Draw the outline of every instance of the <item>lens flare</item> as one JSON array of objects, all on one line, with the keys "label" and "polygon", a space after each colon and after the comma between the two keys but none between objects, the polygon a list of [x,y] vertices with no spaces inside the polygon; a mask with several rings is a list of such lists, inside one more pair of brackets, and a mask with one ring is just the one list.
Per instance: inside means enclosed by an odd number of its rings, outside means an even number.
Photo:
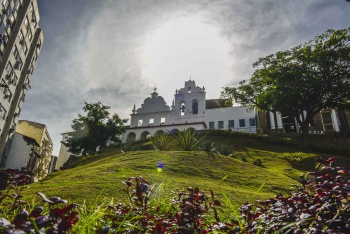
[{"label": "lens flare", "polygon": [[165,164],[159,161],[158,163],[157,161],[157,172],[162,172],[165,166]]}]

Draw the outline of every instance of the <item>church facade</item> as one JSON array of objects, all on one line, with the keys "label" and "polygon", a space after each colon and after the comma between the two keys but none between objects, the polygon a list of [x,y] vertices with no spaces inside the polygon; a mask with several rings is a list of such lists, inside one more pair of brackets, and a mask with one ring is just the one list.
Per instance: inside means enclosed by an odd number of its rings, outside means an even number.
[{"label": "church facade", "polygon": [[225,106],[226,99],[206,99],[206,95],[205,88],[197,86],[194,80],[185,81],[184,87],[175,91],[174,98],[171,106],[168,106],[163,97],[158,94],[155,88],[153,93],[151,93],[151,97],[146,98],[140,108],[136,109],[135,104],[132,111],[130,125],[126,127],[126,131],[122,136],[122,141],[125,142],[145,139],[159,133],[173,133],[187,129],[201,130],[210,129],[219,129],[226,130],[230,128],[234,131],[252,133],[256,133],[256,120],[255,111],[246,107],[239,106],[235,107],[229,107]]}]

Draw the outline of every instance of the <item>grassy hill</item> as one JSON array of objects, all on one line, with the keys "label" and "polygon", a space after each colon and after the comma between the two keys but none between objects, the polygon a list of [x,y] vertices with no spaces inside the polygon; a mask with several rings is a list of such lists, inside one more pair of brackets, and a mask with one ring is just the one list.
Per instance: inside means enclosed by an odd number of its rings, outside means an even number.
[{"label": "grassy hill", "polygon": [[[202,151],[189,152],[177,151],[134,151],[122,153],[120,149],[106,149],[101,154],[82,159],[74,168],[53,173],[44,180],[38,183],[32,184],[25,194],[29,195],[39,191],[49,196],[58,196],[77,203],[90,203],[101,202],[105,199],[126,202],[127,198],[125,194],[123,181],[132,176],[142,176],[154,185],[153,193],[166,193],[173,190],[191,187],[197,187],[208,192],[211,188],[220,198],[224,192],[234,204],[239,205],[246,201],[253,202],[258,199],[272,197],[279,193],[287,194],[291,184],[297,184],[300,177],[304,172],[312,170],[315,166],[314,158],[319,156],[326,157],[335,156],[309,152],[304,154],[300,149],[290,146],[275,145],[263,143],[256,139],[244,138],[208,137],[218,145],[223,144],[229,144],[235,154],[231,156],[223,156],[218,154],[210,155]],[[338,156],[341,164],[349,164],[350,160],[344,156]],[[157,172],[157,162],[165,163],[164,171]],[[262,166],[253,165],[256,159],[262,160]],[[245,163],[241,158],[247,159]]]}]

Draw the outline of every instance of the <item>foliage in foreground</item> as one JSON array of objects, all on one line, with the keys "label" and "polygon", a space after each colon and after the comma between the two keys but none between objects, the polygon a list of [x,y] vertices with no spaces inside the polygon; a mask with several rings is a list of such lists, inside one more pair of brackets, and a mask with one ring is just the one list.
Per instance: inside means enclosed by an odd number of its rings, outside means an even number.
[{"label": "foliage in foreground", "polygon": [[[84,224],[77,223],[73,230],[81,233],[86,231],[78,227],[89,227],[91,232],[91,224],[97,233],[152,233],[156,234],[175,233],[227,233],[231,234],[240,233],[350,233],[350,187],[349,172],[343,168],[331,166],[335,158],[326,159],[317,158],[319,165],[315,171],[307,174],[301,181],[301,186],[293,186],[294,191],[288,196],[278,195],[273,198],[261,201],[254,205],[246,203],[237,210],[233,207],[227,198],[225,202],[229,209],[226,213],[221,212],[221,208],[225,208],[219,200],[216,199],[212,190],[209,197],[198,188],[191,188],[174,193],[171,203],[165,208],[159,203],[152,205],[152,189],[148,181],[141,177],[130,178],[125,181],[126,191],[130,204],[112,204],[98,211],[103,212],[100,222]],[[0,218],[0,231],[10,230],[6,233],[16,230],[23,233],[38,232],[39,230],[43,233],[66,233],[77,221],[77,214],[73,209],[75,205],[71,204],[62,208],[52,208],[51,206],[65,201],[56,197],[47,199],[43,194],[39,194],[45,202],[49,203],[49,210],[47,215],[42,215],[44,209],[36,207],[29,215],[21,206],[16,209],[18,215],[12,215],[14,210],[7,209],[8,212],[0,214],[6,218]],[[2,208],[7,205],[0,204]]]},{"label": "foliage in foreground", "polygon": [[0,181],[6,181],[6,186],[1,188],[0,192],[0,229],[3,233],[10,234],[14,233],[18,234],[27,233],[48,233],[52,234],[61,233],[66,233],[78,222],[78,214],[74,209],[77,205],[73,203],[62,207],[61,204],[67,203],[67,201],[58,197],[52,197],[49,199],[43,194],[38,192],[37,194],[42,198],[42,202],[47,204],[46,210],[43,206],[35,206],[30,213],[24,208],[26,203],[25,201],[21,200],[23,196],[21,194],[22,190],[27,187],[20,187],[18,186],[28,184],[30,176],[26,175],[23,171],[15,170],[5,170],[0,172]]}]

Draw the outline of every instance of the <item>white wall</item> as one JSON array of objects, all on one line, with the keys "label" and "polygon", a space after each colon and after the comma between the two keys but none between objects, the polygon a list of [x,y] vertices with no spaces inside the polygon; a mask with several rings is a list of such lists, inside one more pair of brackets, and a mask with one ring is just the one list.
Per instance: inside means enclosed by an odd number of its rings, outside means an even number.
[{"label": "white wall", "polygon": [[23,135],[16,133],[15,132],[14,136],[8,156],[6,164],[6,168],[17,169],[21,169],[21,167],[25,167],[27,163],[31,149],[31,145],[27,145],[23,138]]},{"label": "white wall", "polygon": [[[68,152],[68,148],[63,144],[61,142],[61,145],[57,162],[56,163],[55,170],[60,170],[60,169],[63,165],[69,158],[71,154],[72,153]],[[64,141],[68,135],[64,133],[62,135],[62,141]]]},{"label": "white wall", "polygon": [[122,141],[125,142],[127,141],[128,134],[132,132],[136,134],[136,140],[140,140],[141,136],[142,133],[146,131],[150,133],[151,136],[155,136],[153,135],[159,130],[161,130],[167,133],[174,129],[176,129],[180,131],[182,131],[189,128],[193,128],[197,130],[201,130],[205,129],[205,127],[203,123],[197,123],[195,124],[190,124],[174,125],[162,126],[158,126],[146,128],[138,128],[126,129],[126,131],[122,136]]},{"label": "white wall", "polygon": [[[254,110],[250,110],[249,107],[225,107],[223,108],[207,109],[206,112],[205,118],[205,122],[209,130],[209,122],[214,122],[214,129],[218,129],[218,121],[224,121],[224,129],[227,129],[229,124],[229,120],[234,120],[234,126],[230,126],[234,131],[252,133],[256,133],[256,124],[255,122],[255,126],[250,126],[249,118],[255,118]],[[239,122],[240,119],[245,119],[245,127],[240,127]]]}]

